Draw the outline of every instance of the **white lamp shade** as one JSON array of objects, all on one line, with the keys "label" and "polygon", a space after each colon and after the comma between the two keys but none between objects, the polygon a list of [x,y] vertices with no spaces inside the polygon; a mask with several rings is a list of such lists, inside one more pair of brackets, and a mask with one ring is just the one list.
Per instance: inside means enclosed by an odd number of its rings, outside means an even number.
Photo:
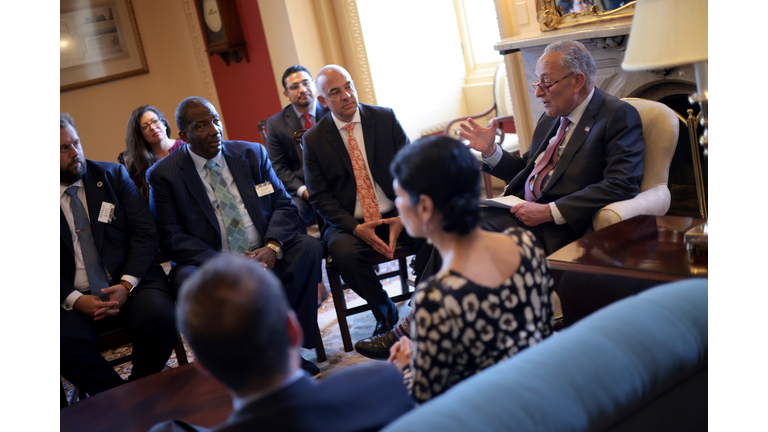
[{"label": "white lamp shade", "polygon": [[634,71],[669,68],[708,60],[708,0],[638,0],[622,68],[629,71]]}]

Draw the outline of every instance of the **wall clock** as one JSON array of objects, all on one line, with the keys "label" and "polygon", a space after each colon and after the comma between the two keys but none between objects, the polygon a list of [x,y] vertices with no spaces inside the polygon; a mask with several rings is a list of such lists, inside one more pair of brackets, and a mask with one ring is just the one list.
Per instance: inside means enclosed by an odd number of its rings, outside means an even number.
[{"label": "wall clock", "polygon": [[249,62],[248,55],[235,0],[195,0],[197,11],[204,37],[207,52],[212,56],[216,54],[220,55],[228,66],[232,59],[237,64],[244,58]]}]

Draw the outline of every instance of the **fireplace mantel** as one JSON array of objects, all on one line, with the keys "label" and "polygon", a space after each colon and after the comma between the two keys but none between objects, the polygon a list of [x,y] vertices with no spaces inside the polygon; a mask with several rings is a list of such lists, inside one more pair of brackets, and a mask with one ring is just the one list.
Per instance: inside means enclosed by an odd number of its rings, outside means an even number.
[{"label": "fireplace mantel", "polygon": [[667,70],[632,72],[624,71],[621,67],[631,27],[631,20],[621,22],[614,21],[588,28],[572,28],[552,31],[533,36],[519,36],[505,39],[495,44],[493,48],[503,54],[521,53],[526,91],[533,121],[537,120],[543,112],[543,108],[529,83],[537,81],[535,74],[536,64],[547,45],[562,40],[577,40],[590,50],[597,66],[595,86],[608,93],[619,98],[630,97],[638,97],[654,100],[659,100],[671,94],[692,94],[695,89],[695,75],[692,65]]}]

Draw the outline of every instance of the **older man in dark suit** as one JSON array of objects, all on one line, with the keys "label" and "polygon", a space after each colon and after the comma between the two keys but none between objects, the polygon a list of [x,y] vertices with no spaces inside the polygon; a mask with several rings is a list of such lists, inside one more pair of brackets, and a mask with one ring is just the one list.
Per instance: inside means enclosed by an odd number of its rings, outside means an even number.
[{"label": "older man in dark suit", "polygon": [[[216,427],[216,431],[272,431],[295,432],[330,431],[376,431],[412,408],[414,404],[405,387],[399,370],[387,363],[372,363],[356,365],[332,373],[321,382],[315,381],[299,369],[299,350],[303,335],[295,314],[290,308],[277,278],[270,272],[265,272],[251,260],[242,257],[222,255],[205,265],[185,283],[179,295],[180,326],[199,360],[193,364],[228,387],[233,397],[234,412],[224,424]],[[151,432],[207,430],[175,420],[156,425]]]},{"label": "older man in dark suit", "polygon": [[136,379],[162,370],[178,338],[175,326],[174,294],[161,267],[154,263],[158,246],[158,236],[146,202],[121,164],[86,160],[73,119],[67,114],[60,114],[60,178],[61,190],[60,207],[60,348],[61,374],[91,396],[123,383],[122,379],[100,354],[96,346],[98,334],[117,327],[126,327],[133,341],[133,367],[130,379]]},{"label": "older man in dark suit", "polygon": [[387,332],[397,324],[398,318],[397,308],[383,289],[367,257],[373,250],[391,258],[398,242],[409,244],[416,253],[415,268],[418,281],[421,277],[431,249],[423,239],[413,239],[405,233],[393,202],[395,198],[389,166],[398,150],[410,142],[392,109],[368,105],[358,104],[356,91],[351,76],[340,66],[330,65],[321,69],[317,77],[319,94],[318,100],[332,111],[304,135],[304,165],[310,201],[326,223],[322,235],[327,249],[341,276],[350,287],[368,302],[377,321],[374,335]]},{"label": "older man in dark suit", "polygon": [[316,87],[311,75],[305,67],[296,65],[288,68],[284,73],[282,79],[284,90],[283,94],[291,103],[267,120],[267,140],[266,147],[274,169],[278,177],[282,182],[298,208],[300,217],[307,223],[315,216],[314,209],[308,200],[309,195],[306,187],[304,170],[293,140],[293,135],[295,131],[302,129],[308,130],[330,111],[316,102]]},{"label": "older man in dark suit", "polygon": [[[307,337],[303,344],[307,348],[315,348],[317,329],[317,286],[321,279],[322,248],[318,240],[299,232],[302,223],[297,210],[274,171],[262,145],[241,141],[223,141],[221,123],[216,109],[205,99],[191,96],[180,103],[176,111],[176,120],[180,138],[188,144],[154,165],[147,174],[150,191],[150,207],[159,231],[161,251],[175,263],[170,277],[177,288],[201,265],[223,252],[230,252],[256,260],[266,269],[272,269],[281,280],[291,306],[296,312]],[[318,372],[317,367],[306,361],[306,369]]]},{"label": "older man in dark suit", "polygon": [[511,212],[500,209],[484,210],[484,227],[497,231],[513,225],[525,227],[532,231],[550,254],[584,235],[595,212],[608,204],[632,198],[638,193],[643,174],[644,143],[640,118],[635,108],[594,87],[596,65],[590,53],[581,43],[574,41],[561,41],[549,45],[537,63],[536,74],[539,80],[533,84],[545,110],[535,129],[531,146],[522,156],[508,154],[493,142],[496,124],[484,129],[470,119],[460,135],[470,140],[469,146],[483,153],[485,171],[509,183],[504,194],[516,196],[524,201],[512,207]]}]

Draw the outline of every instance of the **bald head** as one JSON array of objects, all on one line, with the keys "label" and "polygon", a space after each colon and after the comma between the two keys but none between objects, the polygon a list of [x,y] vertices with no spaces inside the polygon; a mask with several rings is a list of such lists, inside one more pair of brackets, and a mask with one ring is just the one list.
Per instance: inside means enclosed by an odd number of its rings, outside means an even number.
[{"label": "bald head", "polygon": [[347,122],[351,122],[358,108],[357,93],[352,79],[350,75],[343,67],[336,65],[327,65],[320,70],[317,75],[316,82],[318,93],[318,101],[325,107],[329,108],[334,115],[341,120]]}]

